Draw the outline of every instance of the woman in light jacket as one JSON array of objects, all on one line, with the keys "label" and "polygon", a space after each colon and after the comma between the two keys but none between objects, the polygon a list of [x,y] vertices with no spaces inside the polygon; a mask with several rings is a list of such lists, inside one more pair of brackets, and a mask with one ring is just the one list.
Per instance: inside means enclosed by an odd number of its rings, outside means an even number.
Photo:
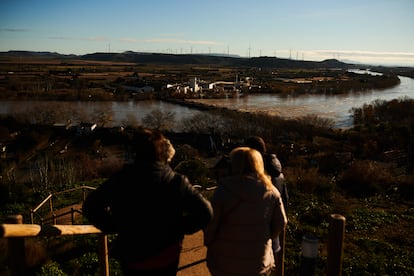
[{"label": "woman in light jacket", "polygon": [[204,241],[207,248],[207,265],[210,272],[213,276],[228,275],[269,275],[275,267],[272,245],[272,239],[276,238],[287,224],[287,219],[280,193],[272,184],[270,177],[265,173],[262,155],[256,150],[246,147],[240,147],[233,150],[230,155],[232,170],[232,175],[219,180],[219,185],[213,196],[211,201],[214,212],[213,219],[204,230]]}]

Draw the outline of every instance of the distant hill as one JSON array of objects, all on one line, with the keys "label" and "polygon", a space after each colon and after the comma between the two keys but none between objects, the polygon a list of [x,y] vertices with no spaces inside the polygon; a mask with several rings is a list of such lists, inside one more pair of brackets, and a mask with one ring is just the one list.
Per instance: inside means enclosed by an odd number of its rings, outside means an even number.
[{"label": "distant hill", "polygon": [[107,61],[114,61],[161,64],[193,64],[197,65],[208,64],[212,64],[224,66],[237,66],[273,68],[345,68],[354,67],[354,65],[341,62],[335,59],[324,60],[320,62],[295,60],[289,59],[284,59],[272,57],[261,57],[245,58],[232,56],[191,54],[170,54],[150,53],[128,52],[122,53],[94,53],[81,56],[81,58],[86,60]]},{"label": "distant hill", "polygon": [[77,59],[99,61],[126,62],[130,62],[152,64],[172,64],[183,65],[187,64],[196,65],[205,65],[212,64],[220,66],[249,67],[278,68],[348,68],[353,67],[356,65],[341,62],[335,59],[330,59],[319,62],[287,59],[272,57],[260,57],[246,58],[234,56],[190,54],[172,54],[150,53],[145,53],[128,51],[120,53],[110,53],[100,52],[83,55],[65,55],[54,52],[13,51],[0,52],[0,58],[10,58],[14,57],[25,58],[72,59]]},{"label": "distant hill", "polygon": [[7,52],[0,52],[0,61],[5,61],[28,58],[29,59],[68,60],[74,59],[88,61],[127,62],[147,64],[168,65],[207,65],[227,67],[247,67],[281,69],[292,68],[315,69],[342,69],[359,68],[364,69],[368,68],[372,71],[409,77],[414,79],[414,67],[394,67],[378,66],[363,64],[352,62],[348,63],[339,61],[335,59],[329,59],[321,61],[310,61],[289,59],[263,56],[259,57],[245,58],[233,55],[213,54],[174,54],[148,53],[128,51],[120,53],[114,53],[100,52],[82,55],[66,55],[53,52],[17,51],[9,51]]},{"label": "distant hill", "polygon": [[78,58],[78,56],[76,55],[66,55],[60,54],[56,52],[49,52],[45,51],[40,52],[32,51],[23,51],[13,50],[15,51],[1,52],[0,53],[0,58],[14,57],[17,58],[45,58],[52,59],[50,58],[57,59],[65,59]]}]

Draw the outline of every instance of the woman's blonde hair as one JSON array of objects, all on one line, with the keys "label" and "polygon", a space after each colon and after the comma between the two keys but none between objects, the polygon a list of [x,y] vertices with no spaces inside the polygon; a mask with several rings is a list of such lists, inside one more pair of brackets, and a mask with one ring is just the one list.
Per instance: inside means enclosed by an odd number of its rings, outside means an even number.
[{"label": "woman's blonde hair", "polygon": [[263,158],[260,152],[254,149],[247,147],[239,147],[232,150],[230,154],[230,157],[232,165],[232,173],[240,175],[252,174],[256,174],[259,179],[268,187],[274,186],[273,185],[270,178],[266,173],[264,167],[264,163]]}]

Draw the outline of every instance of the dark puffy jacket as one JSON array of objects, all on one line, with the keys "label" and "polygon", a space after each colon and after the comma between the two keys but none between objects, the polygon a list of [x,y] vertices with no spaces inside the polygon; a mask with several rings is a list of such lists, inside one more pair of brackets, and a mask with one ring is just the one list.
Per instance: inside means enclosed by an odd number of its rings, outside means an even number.
[{"label": "dark puffy jacket", "polygon": [[110,178],[94,191],[89,194],[83,206],[83,212],[90,222],[103,231],[109,233],[118,233],[117,250],[119,257],[127,261],[134,261],[153,256],[168,246],[183,240],[185,234],[191,234],[204,228],[212,218],[212,209],[209,201],[204,198],[199,191],[193,188],[186,177],[175,172],[167,165],[160,163],[135,165],[126,165],[121,171]]},{"label": "dark puffy jacket", "polygon": [[263,154],[263,158],[264,162],[265,170],[271,177],[273,185],[278,189],[281,195],[284,205],[284,206],[286,213],[289,205],[289,198],[288,191],[286,183],[286,181],[282,172],[282,167],[281,163],[277,157],[276,154]]}]

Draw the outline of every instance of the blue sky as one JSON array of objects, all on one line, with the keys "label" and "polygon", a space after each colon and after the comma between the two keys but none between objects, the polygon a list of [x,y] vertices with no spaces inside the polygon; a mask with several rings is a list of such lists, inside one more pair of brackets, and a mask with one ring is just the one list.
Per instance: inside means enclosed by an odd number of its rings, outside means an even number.
[{"label": "blue sky", "polygon": [[325,59],[334,58],[347,62],[351,61],[369,64],[414,66],[414,0],[301,0],[288,0],[284,1],[272,0],[149,0],[51,0],[0,0],[0,51],[17,50],[48,51],[66,54],[84,54],[98,52],[121,52],[125,51],[169,53],[178,54],[214,53],[238,55],[245,57],[267,56],[320,61]]}]

